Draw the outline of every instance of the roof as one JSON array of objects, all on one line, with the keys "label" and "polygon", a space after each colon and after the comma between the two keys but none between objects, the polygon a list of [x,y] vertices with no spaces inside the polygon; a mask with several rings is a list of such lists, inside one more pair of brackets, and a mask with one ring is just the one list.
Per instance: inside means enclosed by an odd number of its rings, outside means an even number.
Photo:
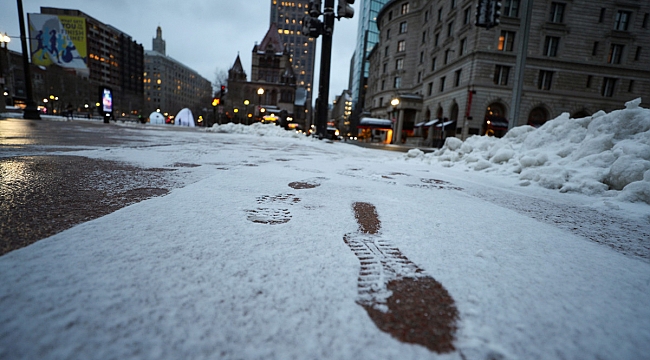
[{"label": "roof", "polygon": [[264,53],[265,52],[270,51],[274,53],[284,53],[284,47],[281,39],[279,35],[277,25],[273,22],[261,43],[257,46],[255,50],[259,53],[260,52]]}]

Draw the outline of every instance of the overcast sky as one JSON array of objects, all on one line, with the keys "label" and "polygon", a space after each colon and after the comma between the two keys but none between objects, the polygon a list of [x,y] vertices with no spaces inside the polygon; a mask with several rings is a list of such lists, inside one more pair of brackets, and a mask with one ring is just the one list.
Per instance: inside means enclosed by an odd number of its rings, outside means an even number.
[{"label": "overcast sky", "polygon": [[[218,0],[23,0],[24,13],[40,13],[40,6],[73,9],[78,9],[100,21],[113,26],[131,36],[147,50],[152,50],[152,40],[155,36],[157,26],[161,26],[166,44],[167,55],[181,62],[213,83],[216,70],[229,70],[239,52],[245,70],[251,81],[251,52],[255,43],[260,43],[269,28],[270,12],[270,0],[246,0],[242,1]],[[329,98],[330,102],[348,86],[350,59],[355,49],[358,14],[352,19],[343,19],[336,21],[333,43],[332,69]],[[17,2],[13,0],[0,0],[0,32],[6,33],[13,38],[8,48],[15,51],[21,51],[19,33]],[[320,38],[317,43],[316,71],[314,82],[316,93],[318,88],[318,77],[320,66]],[[360,4],[354,4],[357,11]]]}]

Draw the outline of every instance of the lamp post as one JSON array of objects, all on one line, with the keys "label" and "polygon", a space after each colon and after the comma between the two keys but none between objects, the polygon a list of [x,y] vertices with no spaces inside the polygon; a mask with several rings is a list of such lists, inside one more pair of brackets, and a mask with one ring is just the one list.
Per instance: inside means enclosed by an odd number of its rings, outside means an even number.
[{"label": "lamp post", "polygon": [[260,119],[261,121],[262,103],[262,96],[264,93],[264,89],[260,87],[257,91],[258,97],[258,102]]},{"label": "lamp post", "polygon": [[[4,112],[6,108],[5,107],[5,98],[8,94],[4,90],[4,86],[7,82],[8,70],[6,75],[5,72],[5,68],[9,69],[9,64],[7,56],[7,45],[11,40],[9,36],[5,33],[6,34],[0,34],[0,85],[3,85],[0,89],[2,92],[2,96],[0,96],[0,112]],[[7,62],[5,65],[5,61]]]},{"label": "lamp post", "polygon": [[19,21],[21,42],[23,62],[26,93],[26,107],[23,114],[23,119],[39,120],[41,119],[36,105],[33,99],[32,78],[31,80],[30,62],[28,57],[27,38],[25,31],[25,26],[22,0],[17,0],[17,4],[19,16]]},{"label": "lamp post", "polygon": [[245,99],[243,102],[245,106],[245,116],[246,124],[249,125],[248,122],[248,106],[250,102],[248,101],[250,100]]},{"label": "lamp post", "polygon": [[400,102],[399,98],[393,98],[390,102],[391,105],[393,109],[393,114],[392,116],[395,122],[396,126],[395,133],[394,131],[393,138],[393,143],[397,143],[401,137],[402,125],[401,120],[401,116],[398,120],[397,117],[397,107],[400,103]]}]

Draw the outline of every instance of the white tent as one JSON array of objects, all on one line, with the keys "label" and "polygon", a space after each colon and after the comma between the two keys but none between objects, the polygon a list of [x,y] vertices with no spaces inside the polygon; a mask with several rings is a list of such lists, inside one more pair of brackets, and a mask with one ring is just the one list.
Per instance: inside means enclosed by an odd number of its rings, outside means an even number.
[{"label": "white tent", "polygon": [[163,115],[161,113],[157,112],[152,112],[149,117],[149,122],[152,124],[165,124],[165,119]]},{"label": "white tent", "polygon": [[175,124],[179,126],[184,126],[195,127],[195,123],[194,120],[193,115],[190,109],[186,108],[185,108],[181,110],[180,110],[176,116],[175,119]]}]

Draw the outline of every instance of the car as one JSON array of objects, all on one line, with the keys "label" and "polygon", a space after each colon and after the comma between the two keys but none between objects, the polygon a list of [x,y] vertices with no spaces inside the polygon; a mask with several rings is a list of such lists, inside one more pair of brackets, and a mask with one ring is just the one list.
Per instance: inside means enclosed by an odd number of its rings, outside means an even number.
[{"label": "car", "polygon": [[327,126],[327,138],[333,140],[339,140],[342,138],[338,135],[340,134],[339,130],[332,126]]}]

